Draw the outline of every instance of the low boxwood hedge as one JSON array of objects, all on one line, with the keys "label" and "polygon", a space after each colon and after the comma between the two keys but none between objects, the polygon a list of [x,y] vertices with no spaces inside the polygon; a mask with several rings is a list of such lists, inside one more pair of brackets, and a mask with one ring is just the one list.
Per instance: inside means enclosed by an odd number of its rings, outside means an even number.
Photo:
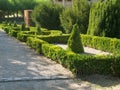
[{"label": "low boxwood hedge", "polygon": [[[81,37],[83,45],[86,46],[91,47],[96,49],[105,51],[117,54],[120,53],[120,49],[119,51],[120,47],[120,39],[113,38],[103,37],[93,36],[87,35],[83,35],[82,33]],[[41,39],[50,43],[59,43],[66,44],[70,35],[68,34],[63,35],[65,34],[61,35],[53,35],[41,36],[37,36],[37,38]]]},{"label": "low boxwood hedge", "polygon": [[63,35],[65,34],[61,35],[56,35],[42,36],[37,36],[37,38],[41,39],[50,43],[61,43],[66,44],[70,35],[68,34]]},{"label": "low boxwood hedge", "polygon": [[120,39],[113,38],[103,37],[94,36],[86,35],[81,35],[83,44],[85,46],[87,46],[101,50],[114,53],[117,54],[119,54],[120,52]]},{"label": "low boxwood hedge", "polygon": [[7,27],[2,27],[2,28],[8,35],[9,31],[9,28]]},{"label": "low boxwood hedge", "polygon": [[[17,33],[17,38],[21,41],[27,42],[27,43],[30,47],[35,49],[38,52],[43,54],[47,57],[51,58],[51,59],[56,61],[56,62],[60,63],[65,67],[71,70],[75,75],[88,74],[110,74],[120,76],[120,57],[119,53],[120,45],[120,40],[118,39],[113,38],[101,37],[86,35],[81,35],[82,41],[85,46],[87,46],[102,50],[107,51],[114,53],[116,53],[112,55],[102,56],[101,56],[81,54],[77,54],[69,51],[69,52],[65,50],[58,46],[53,45],[48,43],[67,43],[67,41],[70,35],[59,35],[55,36],[55,35],[42,36],[37,36],[30,34],[26,34],[22,32],[18,32],[20,33]],[[8,28],[4,31],[9,32],[9,28]],[[11,30],[14,34],[15,32]],[[13,36],[15,35],[13,34],[12,34]]]},{"label": "low boxwood hedge", "polygon": [[107,74],[105,75],[110,74],[120,76],[120,56],[110,56],[112,55],[104,56],[98,56],[94,55],[96,56],[82,54],[78,54],[71,52],[66,51],[61,48],[61,47],[50,44],[43,44],[42,47],[42,52],[45,56],[50,58],[60,63],[65,67],[71,70],[75,75],[88,74]]},{"label": "low boxwood hedge", "polygon": [[37,53],[42,53],[42,44],[48,43],[47,42],[34,37],[28,37],[27,39],[27,43],[26,41],[27,45],[28,45],[32,48],[36,50]]},{"label": "low boxwood hedge", "polygon": [[48,44],[48,43],[42,40],[36,38],[30,37],[27,39],[27,43],[28,45],[36,50],[38,50],[38,52],[43,54],[47,57],[50,58],[55,61],[62,64],[65,67],[71,70],[75,75],[88,74],[107,74],[105,75],[110,74],[120,76],[120,57],[119,55],[113,56],[114,55],[101,56],[81,54],[77,54],[72,52],[69,52],[65,50],[58,46],[52,44]]},{"label": "low boxwood hedge", "polygon": [[19,32],[17,35],[17,39],[23,42],[26,42],[28,37],[35,37],[35,35],[27,34],[22,33],[24,32]]},{"label": "low boxwood hedge", "polygon": [[17,37],[18,31],[14,30],[10,30],[9,32],[9,36],[10,35],[14,37]]}]

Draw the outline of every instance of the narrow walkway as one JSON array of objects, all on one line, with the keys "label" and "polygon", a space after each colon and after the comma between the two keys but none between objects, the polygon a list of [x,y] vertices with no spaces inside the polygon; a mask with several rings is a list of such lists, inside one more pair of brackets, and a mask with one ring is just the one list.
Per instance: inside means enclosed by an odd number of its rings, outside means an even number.
[{"label": "narrow walkway", "polygon": [[52,76],[58,77],[56,76],[60,77],[62,76],[63,78],[68,77],[68,78],[72,76],[72,73],[66,69],[64,68],[60,65],[51,60],[46,58],[43,56],[38,55],[33,51],[25,44],[20,42],[15,39],[8,36],[3,32],[0,31],[0,78],[12,78],[16,77],[20,78],[31,77],[54,77]]},{"label": "narrow walkway", "polygon": [[[63,88],[66,90],[69,88],[68,90],[76,90],[78,87],[71,87],[71,89],[69,85],[74,82],[73,81],[69,79],[74,77],[73,76],[71,72],[55,62],[43,56],[38,55],[24,43],[22,43],[17,40],[13,38],[8,36],[4,31],[0,30],[0,90],[49,90],[63,90],[55,87],[54,88],[55,84],[59,86],[59,84],[63,86],[60,87],[64,86]],[[53,83],[53,87],[52,85]],[[50,88],[52,89],[49,89]]]}]

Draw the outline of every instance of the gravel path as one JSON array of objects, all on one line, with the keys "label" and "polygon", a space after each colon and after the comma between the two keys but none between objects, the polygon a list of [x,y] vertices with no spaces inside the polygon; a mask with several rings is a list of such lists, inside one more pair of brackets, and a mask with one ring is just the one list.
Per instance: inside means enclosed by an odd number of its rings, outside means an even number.
[{"label": "gravel path", "polygon": [[66,69],[64,68],[59,64],[55,63],[56,62],[49,60],[51,59],[48,59],[43,56],[38,55],[32,50],[27,46],[26,45],[26,44],[20,42],[15,39],[8,36],[3,32],[0,31],[0,78],[17,77],[27,77],[25,76],[30,77],[47,76],[51,77],[49,76],[63,76],[67,77],[72,76],[72,73]]},{"label": "gravel path", "polygon": [[119,78],[109,77],[109,78],[104,76],[98,75],[86,76],[79,78],[79,80],[72,79],[73,76],[71,72],[64,68],[60,65],[51,60],[46,58],[46,57],[38,55],[32,50],[24,43],[22,43],[13,38],[10,37],[4,32],[0,30],[0,90],[120,90],[119,85],[120,87],[120,82]]},{"label": "gravel path", "polygon": [[[84,55],[85,54],[98,55],[106,55],[110,54],[111,56],[111,53],[107,52],[106,52],[92,48],[88,47],[84,47],[84,53],[85,51]],[[63,47],[61,48],[66,49],[67,47],[67,45],[65,44],[55,44],[58,46]]]}]

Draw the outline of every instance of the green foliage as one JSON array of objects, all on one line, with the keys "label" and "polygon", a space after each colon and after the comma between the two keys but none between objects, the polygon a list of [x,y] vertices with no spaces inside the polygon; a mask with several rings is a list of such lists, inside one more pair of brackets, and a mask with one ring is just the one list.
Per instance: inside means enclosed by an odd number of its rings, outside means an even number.
[{"label": "green foliage", "polygon": [[75,13],[77,18],[76,21],[80,29],[80,32],[86,34],[87,32],[88,25],[89,19],[89,15],[90,7],[88,1],[89,0],[72,0],[73,5],[72,6],[73,10]]},{"label": "green foliage", "polygon": [[50,44],[43,44],[42,47],[42,52],[46,57],[51,58],[51,59],[56,61],[56,62],[60,63],[65,67],[72,71],[75,75],[91,74],[104,74],[108,75],[108,74],[120,76],[120,56],[98,56],[84,55],[78,54],[71,52],[67,52],[60,47]]},{"label": "green foliage", "polygon": [[42,36],[38,36],[36,37],[50,43],[59,43],[66,44],[70,35],[68,34],[64,35],[56,35]]},{"label": "green foliage", "polygon": [[22,33],[24,32],[19,32],[17,35],[17,39],[23,42],[26,42],[28,37],[34,37],[34,35],[26,34]]},{"label": "green foliage", "polygon": [[21,31],[25,31],[26,28],[25,23],[22,23],[21,26]]},{"label": "green foliage", "polygon": [[27,31],[30,31],[30,27],[25,27],[26,32]]},{"label": "green foliage", "polygon": [[30,9],[28,10],[32,9],[30,10],[34,9],[35,6],[39,4],[38,3],[36,0],[0,0],[0,16],[1,18],[5,18],[5,16],[8,16],[9,19],[9,15],[14,15],[16,12],[18,18],[18,13],[21,14],[23,14],[24,10]]},{"label": "green foliage", "polygon": [[60,63],[61,62],[57,60],[61,60],[65,55],[65,49],[64,51],[61,47],[53,45],[54,44],[43,44],[42,47],[42,52],[46,57],[51,58],[51,59],[56,61]]},{"label": "green foliage", "polygon": [[61,25],[64,29],[66,33],[70,33],[72,30],[74,24],[77,23],[80,29],[79,29],[81,33],[86,33],[87,31],[88,25],[89,11],[89,5],[87,0],[72,0],[73,5],[72,6],[74,7],[70,8],[72,7],[69,7],[64,10],[63,11],[61,15],[60,16]]},{"label": "green foliage", "polygon": [[37,53],[42,53],[42,44],[48,43],[44,41],[36,38],[30,37],[28,37],[27,39],[27,43],[26,41],[27,45],[28,45],[32,48],[36,50]]},{"label": "green foliage", "polygon": [[14,37],[18,37],[17,36],[18,31],[12,30],[10,30],[9,35]]},{"label": "green foliage", "polygon": [[7,26],[7,21],[2,21],[2,25],[4,26]]},{"label": "green foliage", "polygon": [[56,35],[54,36],[58,35],[62,35],[62,31],[58,30],[50,30],[50,34],[48,35]]},{"label": "green foliage", "polygon": [[42,34],[41,27],[38,25],[36,29],[37,34]]},{"label": "green foliage", "polygon": [[83,53],[84,52],[83,45],[82,44],[80,35],[78,26],[77,25],[76,23],[73,27],[72,32],[68,40],[68,49],[76,53]]},{"label": "green foliage", "polygon": [[70,7],[69,7],[65,9],[64,9],[60,16],[61,25],[64,29],[65,34],[66,33],[70,33],[72,30],[73,26],[76,22],[77,17],[76,16],[74,12],[73,13],[73,9],[72,11]]},{"label": "green foliage", "polygon": [[120,39],[111,38],[103,37],[94,36],[86,35],[82,35],[82,39],[83,45],[98,49],[104,51],[111,52],[115,54],[119,54],[120,53],[119,48],[120,50]]},{"label": "green foliage", "polygon": [[[119,39],[111,38],[102,37],[86,35],[81,35],[82,39],[84,45],[99,49],[106,51],[116,52],[115,54],[111,55],[104,56],[100,56],[84,54],[79,54],[69,51],[67,51],[58,46],[51,44],[49,44],[46,42],[47,40],[50,42],[59,42],[57,43],[65,42],[65,44],[70,36],[69,34],[67,35],[52,36],[48,35],[43,36],[39,36],[39,38],[34,38],[35,36],[31,34],[29,34],[33,32],[27,31],[22,31],[17,34],[17,38],[21,41],[27,41],[27,43],[30,47],[34,49],[39,53],[44,54],[45,56],[50,58],[61,64],[65,67],[72,71],[75,75],[90,74],[103,74],[107,75],[109,74],[113,75],[120,76],[120,54],[119,56],[120,50],[120,41]],[[14,36],[16,31],[11,29],[8,25],[7,27],[3,27],[8,29],[6,31],[13,36]],[[46,41],[44,41],[45,39]]]},{"label": "green foliage", "polygon": [[58,5],[50,3],[41,3],[33,10],[32,17],[32,18],[35,23],[40,25],[41,27],[49,29],[60,29],[60,25],[59,14],[62,10],[62,7]]},{"label": "green foliage", "polygon": [[13,27],[17,27],[17,24],[15,20],[13,26]]},{"label": "green foliage", "polygon": [[120,18],[120,0],[107,0],[103,2],[101,1],[100,1],[92,5],[91,9],[90,14],[89,24],[88,31],[87,33],[91,35],[102,36],[111,37],[115,37],[120,38],[120,24],[119,26],[120,21],[119,16]]},{"label": "green foliage", "polygon": [[9,20],[8,25],[9,26],[13,25],[12,24]]},{"label": "green foliage", "polygon": [[2,29],[8,34],[10,29],[7,27],[3,28]]}]

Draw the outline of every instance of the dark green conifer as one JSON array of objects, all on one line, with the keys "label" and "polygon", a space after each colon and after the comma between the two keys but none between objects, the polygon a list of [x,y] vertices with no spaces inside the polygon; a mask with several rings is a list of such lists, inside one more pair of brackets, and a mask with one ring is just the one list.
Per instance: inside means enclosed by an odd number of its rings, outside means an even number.
[{"label": "dark green conifer", "polygon": [[87,33],[91,35],[102,36],[111,37],[115,37],[120,38],[120,27],[119,23],[120,19],[119,20],[120,16],[120,0],[106,0],[102,1],[102,0],[96,3],[92,4],[90,13],[89,24]]},{"label": "dark green conifer", "polygon": [[76,53],[83,53],[84,51],[81,39],[80,34],[80,32],[77,24],[76,23],[73,27],[71,34],[68,41],[68,50],[72,51]]},{"label": "dark green conifer", "polygon": [[37,34],[41,34],[42,32],[41,33],[41,29],[40,25],[37,25],[37,30],[36,28],[37,32],[36,30]]},{"label": "dark green conifer", "polygon": [[21,25],[21,31],[24,31],[26,27],[25,28],[25,24],[24,21]]}]

